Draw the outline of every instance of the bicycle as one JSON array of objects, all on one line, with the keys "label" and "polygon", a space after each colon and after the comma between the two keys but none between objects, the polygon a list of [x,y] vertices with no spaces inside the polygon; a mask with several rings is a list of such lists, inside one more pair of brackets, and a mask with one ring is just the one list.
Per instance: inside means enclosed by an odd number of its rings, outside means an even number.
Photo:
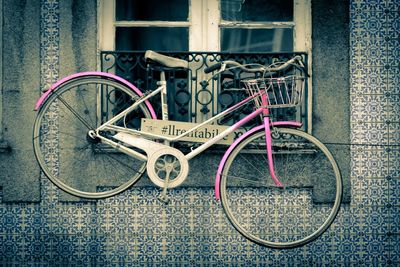
[{"label": "bicycle", "polygon": [[[318,139],[299,129],[302,124],[295,121],[272,121],[269,109],[295,107],[301,103],[306,79],[305,67],[299,55],[285,62],[266,67],[261,65],[243,65],[233,61],[224,61],[205,68],[206,73],[213,72],[215,77],[228,70],[238,68],[251,76],[242,80],[243,87],[232,90],[246,90],[248,96],[243,100],[175,137],[143,131],[140,127],[143,119],[157,119],[156,113],[148,99],[161,94],[161,108],[162,120],[168,120],[168,109],[165,71],[173,69],[188,70],[188,61],[167,56],[148,50],[145,57],[149,67],[160,70],[160,79],[155,90],[143,93],[129,82],[113,74],[98,72],[87,72],[74,74],[59,81],[43,94],[37,102],[35,108],[38,112],[33,131],[33,142],[35,154],[41,169],[56,186],[66,192],[79,197],[93,199],[110,197],[123,191],[134,185],[145,172],[152,182],[162,189],[160,200],[168,203],[167,190],[181,185],[188,175],[190,160],[252,120],[258,119],[261,123],[238,137],[228,148],[220,161],[216,176],[215,197],[221,200],[223,208],[230,222],[239,233],[255,243],[272,248],[293,248],[307,244],[323,234],[331,225],[339,211],[342,193],[342,183],[339,169],[331,153]],[[214,137],[185,154],[173,146],[184,137],[254,101],[255,107],[252,112]],[[312,188],[305,188],[292,180],[308,180],[315,186],[323,174],[336,191],[332,195],[333,203],[313,203]],[[58,148],[57,164],[45,158],[46,152]],[[71,170],[77,170],[82,178],[78,181],[69,177]],[[279,72],[292,67],[294,75],[276,76]],[[98,104],[104,101],[107,96],[112,105]],[[111,113],[111,118],[104,119],[100,114]],[[98,186],[92,186],[95,179]]]}]

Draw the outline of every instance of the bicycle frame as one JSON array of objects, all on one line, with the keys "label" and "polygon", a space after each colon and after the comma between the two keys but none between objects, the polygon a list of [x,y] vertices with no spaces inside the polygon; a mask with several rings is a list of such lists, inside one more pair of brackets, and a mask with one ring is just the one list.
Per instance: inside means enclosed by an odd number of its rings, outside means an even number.
[{"label": "bicycle frame", "polygon": [[[284,126],[299,127],[303,124],[293,121],[289,121],[271,122],[269,116],[269,110],[265,92],[262,91],[245,99],[198,125],[183,133],[176,137],[169,137],[136,130],[113,125],[112,124],[119,120],[135,109],[139,105],[154,96],[161,93],[162,95],[161,99],[163,120],[168,120],[166,97],[166,85],[165,81],[161,80],[157,89],[149,94],[143,96],[131,106],[99,127],[96,131],[98,136],[103,142],[108,144],[120,151],[142,160],[147,160],[146,156],[100,135],[100,131],[105,130],[110,130],[132,134],[138,136],[144,136],[148,138],[161,139],[167,142],[175,142],[180,140],[194,131],[223,117],[244,105],[255,98],[261,95],[262,99],[263,105],[236,123],[185,155],[185,159],[189,160],[198,155],[228,135],[232,133],[257,116],[261,115],[263,119],[263,125],[260,126],[265,128],[267,154],[270,173],[273,180],[276,185],[281,187],[283,186],[275,174],[272,156],[272,145],[271,132],[270,128],[276,126]],[[219,185],[220,173],[226,161],[226,157],[224,157],[219,166],[216,179],[216,186]],[[237,145],[240,138],[230,146],[231,150]],[[219,198],[218,189],[216,196]]]}]

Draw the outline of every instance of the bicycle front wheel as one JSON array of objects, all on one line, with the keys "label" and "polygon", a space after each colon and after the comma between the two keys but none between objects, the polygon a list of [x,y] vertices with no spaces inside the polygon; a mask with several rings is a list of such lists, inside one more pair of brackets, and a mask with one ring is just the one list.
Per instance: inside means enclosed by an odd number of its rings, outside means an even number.
[{"label": "bicycle front wheel", "polygon": [[[139,97],[134,91],[114,79],[95,76],[81,76],[63,84],[53,92],[45,102],[38,113],[34,126],[33,135],[33,144],[36,157],[42,170],[53,183],[66,192],[79,197],[94,199],[108,197],[123,191],[135,183],[145,171],[147,163],[119,152],[109,146],[102,143],[100,139],[90,137],[89,131],[93,130],[134,103]],[[140,129],[141,118],[152,118],[151,113],[145,104],[140,104],[137,109],[133,111],[115,123],[116,125],[133,129]],[[115,133],[111,131],[103,131],[101,135],[110,137]]]},{"label": "bicycle front wheel", "polygon": [[240,142],[228,157],[222,172],[220,188],[222,204],[228,218],[234,227],[244,236],[255,243],[274,248],[290,248],[301,246],[314,240],[327,230],[332,223],[339,210],[342,194],[342,182],[339,169],[332,155],[326,147],[314,137],[304,132],[295,129],[283,128],[276,128],[272,135],[273,141],[273,162],[275,166],[275,172],[280,181],[284,184],[284,189],[275,186],[270,175],[266,153],[265,131],[263,127]]}]

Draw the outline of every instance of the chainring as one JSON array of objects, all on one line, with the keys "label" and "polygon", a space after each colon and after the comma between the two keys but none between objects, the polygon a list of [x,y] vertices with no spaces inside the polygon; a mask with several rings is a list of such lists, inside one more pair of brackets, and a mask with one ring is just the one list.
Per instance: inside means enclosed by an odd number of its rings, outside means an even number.
[{"label": "chainring", "polygon": [[169,174],[168,188],[174,188],[182,184],[188,175],[189,167],[188,161],[182,152],[176,149],[172,148],[163,148],[153,153],[148,159],[147,166],[147,173],[152,182],[156,185],[160,187],[164,187],[166,180],[166,176],[168,172]]}]

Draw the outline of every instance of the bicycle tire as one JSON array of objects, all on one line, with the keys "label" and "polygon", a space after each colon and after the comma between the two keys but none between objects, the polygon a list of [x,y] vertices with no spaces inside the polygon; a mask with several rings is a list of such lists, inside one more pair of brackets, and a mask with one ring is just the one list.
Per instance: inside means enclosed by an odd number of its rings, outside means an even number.
[{"label": "bicycle tire", "polygon": [[[266,156],[265,129],[261,128],[242,140],[232,151],[228,157],[222,171],[220,188],[222,205],[229,220],[236,230],[246,238],[256,243],[267,247],[285,249],[304,245],[314,240],[323,234],[331,225],[339,211],[343,190],[340,172],[335,160],[329,150],[316,138],[304,132],[289,128],[275,128],[272,135],[273,141],[273,154],[276,174],[285,187],[281,188],[276,187],[272,181],[268,169],[268,162]],[[316,203],[313,188],[320,184],[316,180],[325,177],[323,186],[328,186],[335,191],[330,191],[328,203]]]},{"label": "bicycle tire", "polygon": [[[33,129],[33,145],[36,158],[42,170],[51,181],[59,188],[68,193],[81,198],[95,199],[109,197],[124,191],[138,181],[146,169],[146,162],[137,160],[108,147],[100,141],[89,137],[88,131],[94,129],[109,118],[103,116],[115,116],[140,97],[129,88],[116,80],[109,77],[87,75],[72,79],[62,84],[51,93],[38,112]],[[153,118],[146,104],[140,104],[138,108],[116,123],[118,125],[136,129],[140,128],[140,118]],[[103,134],[113,135],[112,131]]]}]

